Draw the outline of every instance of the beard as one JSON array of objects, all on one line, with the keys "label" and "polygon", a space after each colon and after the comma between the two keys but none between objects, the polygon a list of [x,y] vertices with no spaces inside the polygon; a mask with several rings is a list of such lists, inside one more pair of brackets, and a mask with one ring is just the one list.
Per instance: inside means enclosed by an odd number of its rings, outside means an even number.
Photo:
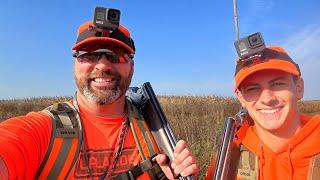
[{"label": "beard", "polygon": [[[101,105],[111,104],[121,97],[124,96],[131,82],[132,77],[133,73],[133,68],[131,68],[129,75],[126,77],[121,76],[120,73],[114,70],[102,71],[104,72],[97,70],[93,71],[89,76],[85,77],[78,77],[75,72],[74,76],[78,90],[89,102]],[[113,85],[112,86],[104,87],[95,87],[95,89],[93,89],[90,85],[90,84],[94,79],[96,77],[112,77],[113,81]]]}]

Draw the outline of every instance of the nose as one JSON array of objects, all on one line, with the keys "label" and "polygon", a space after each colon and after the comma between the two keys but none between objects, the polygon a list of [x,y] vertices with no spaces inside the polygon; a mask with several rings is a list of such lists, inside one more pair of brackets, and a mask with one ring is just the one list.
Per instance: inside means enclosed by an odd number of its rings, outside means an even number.
[{"label": "nose", "polygon": [[110,61],[105,54],[102,54],[97,63],[96,64],[96,69],[103,70],[107,70],[112,68],[113,67],[113,63],[111,62]]},{"label": "nose", "polygon": [[277,103],[277,98],[274,92],[275,91],[273,91],[270,89],[263,89],[261,92],[260,97],[260,99],[259,97],[261,103],[267,105],[271,106]]}]

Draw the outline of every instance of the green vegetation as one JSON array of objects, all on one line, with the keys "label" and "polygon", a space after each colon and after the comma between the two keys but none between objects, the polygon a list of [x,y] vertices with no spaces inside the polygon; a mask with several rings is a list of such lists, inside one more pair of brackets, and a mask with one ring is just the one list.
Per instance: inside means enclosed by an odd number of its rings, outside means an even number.
[{"label": "green vegetation", "polygon": [[[193,152],[198,158],[201,169],[201,178],[203,178],[206,170],[210,162],[211,157],[216,151],[220,142],[220,136],[223,125],[224,118],[228,116],[233,116],[238,110],[240,106],[236,99],[228,97],[205,96],[158,96],[159,100],[163,108],[178,139],[183,139],[187,141]],[[0,121],[12,117],[26,114],[31,111],[39,111],[56,102],[66,101],[72,98],[70,97],[55,97],[51,98],[45,97],[40,98],[33,98],[17,100],[0,100]],[[303,101],[298,103],[301,112],[309,114],[313,114],[320,113],[320,101]]]}]

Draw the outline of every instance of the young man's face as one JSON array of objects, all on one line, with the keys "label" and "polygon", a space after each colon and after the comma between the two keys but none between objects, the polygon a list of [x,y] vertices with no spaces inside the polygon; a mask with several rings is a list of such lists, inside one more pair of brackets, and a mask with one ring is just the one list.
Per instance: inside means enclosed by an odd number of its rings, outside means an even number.
[{"label": "young man's face", "polygon": [[[121,97],[125,95],[126,91],[130,84],[134,69],[134,64],[133,60],[129,59],[129,61],[125,63],[117,63],[111,62],[106,55],[102,55],[98,61],[94,62],[86,60],[87,59],[76,58],[74,64],[74,76],[78,90],[88,101],[94,103],[102,105],[112,103]],[[123,52],[118,49],[107,47],[120,55],[124,55]]]},{"label": "young man's face", "polygon": [[294,76],[285,72],[277,70],[263,70],[252,74],[244,80],[240,86],[239,91],[236,92],[237,97],[243,106],[248,110],[249,114],[254,121],[257,127],[270,132],[277,132],[286,131],[287,127],[294,121],[299,121],[297,102],[299,100],[303,97],[304,84],[302,78],[295,79]]}]

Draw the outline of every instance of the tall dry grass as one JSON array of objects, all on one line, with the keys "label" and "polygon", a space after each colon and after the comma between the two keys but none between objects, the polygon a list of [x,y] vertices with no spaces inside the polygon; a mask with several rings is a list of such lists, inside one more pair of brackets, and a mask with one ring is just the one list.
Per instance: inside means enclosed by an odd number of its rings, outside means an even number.
[{"label": "tall dry grass", "polygon": [[240,106],[238,102],[233,98],[228,98],[213,96],[200,97],[198,96],[168,96],[164,97],[159,97],[159,100],[167,117],[170,121],[170,123],[178,139],[183,139],[187,141],[193,152],[198,158],[201,169],[201,174],[203,175],[209,164],[209,160],[213,152],[217,150],[220,139],[221,130],[223,126],[223,121],[224,117],[231,116],[237,112]]},{"label": "tall dry grass", "polygon": [[[193,152],[198,158],[201,169],[201,179],[203,178],[210,161],[212,153],[216,152],[220,142],[222,128],[225,117],[232,116],[237,112],[240,106],[236,99],[227,97],[207,96],[203,97],[195,96],[159,96],[158,98],[167,117],[178,139],[183,139],[187,141]],[[10,100],[0,100],[0,121],[12,117],[26,114],[31,111],[39,111],[56,102],[66,101],[72,98],[70,97],[42,97],[40,98],[34,98]],[[299,108],[302,113],[313,114],[320,113],[320,101],[303,101],[299,103]]]},{"label": "tall dry grass", "polygon": [[300,112],[312,115],[315,114],[319,114],[320,112],[320,100],[313,100],[309,101],[300,101],[298,104],[298,105]]},{"label": "tall dry grass", "polygon": [[18,99],[4,100],[0,100],[0,121],[3,120],[16,116],[23,115],[27,114],[28,112],[35,111],[40,111],[47,107],[56,102],[61,102],[70,100],[73,97],[32,97],[34,98]]}]

